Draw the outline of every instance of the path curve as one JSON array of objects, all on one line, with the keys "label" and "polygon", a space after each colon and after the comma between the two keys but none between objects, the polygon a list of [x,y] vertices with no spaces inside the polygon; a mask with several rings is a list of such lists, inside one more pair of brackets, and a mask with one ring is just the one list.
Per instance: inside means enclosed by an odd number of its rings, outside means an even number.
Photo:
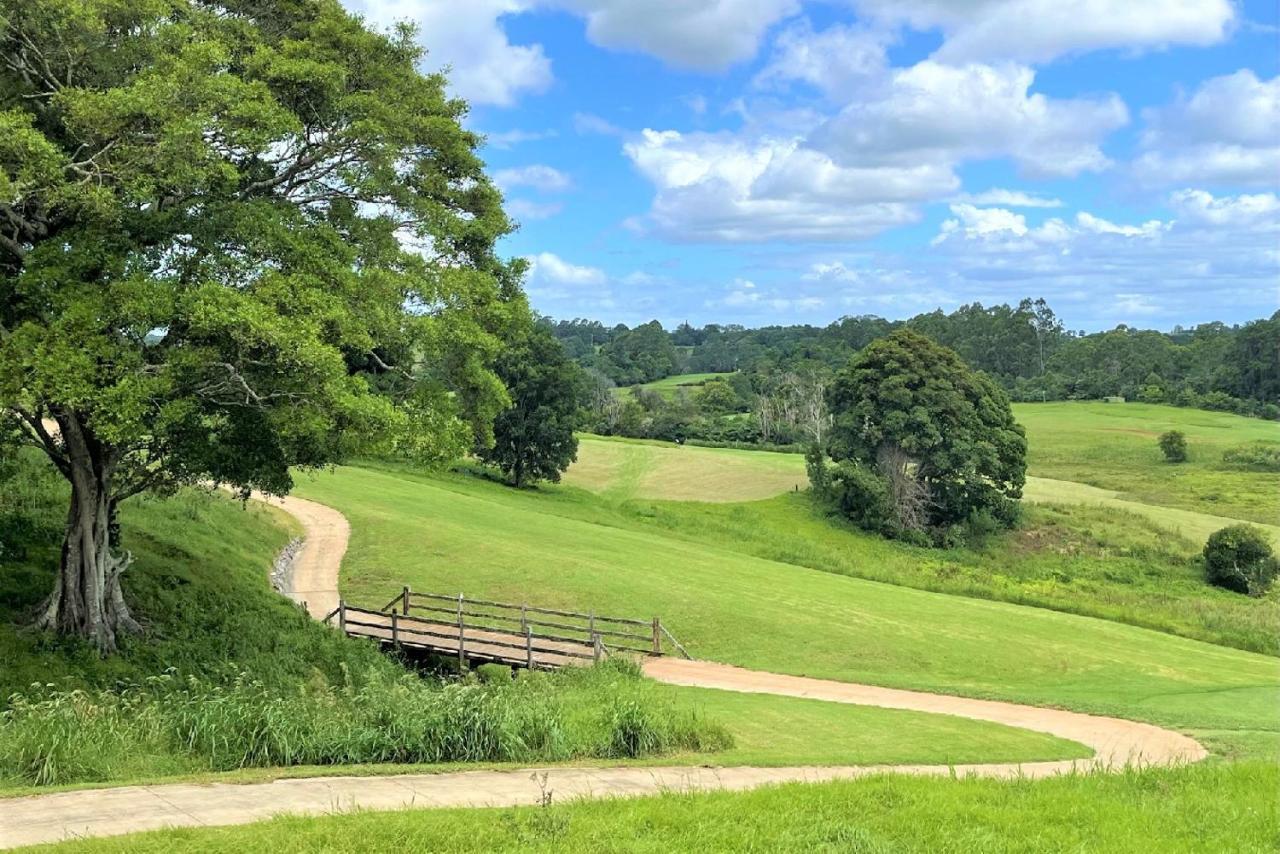
[{"label": "path curve", "polygon": [[[165,784],[73,791],[0,800],[0,849],[88,836],[109,836],[160,828],[246,824],[284,813],[316,815],[346,811],[439,807],[495,807],[539,804],[546,789],[558,801],[583,797],[624,797],[650,795],[665,791],[742,790],[769,784],[847,779],[883,773],[1038,778],[1079,770],[1115,770],[1136,765],[1167,765],[1198,761],[1208,754],[1194,739],[1159,727],[1121,719],[1016,704],[753,671],[713,662],[647,658],[643,670],[649,677],[668,684],[788,696],[959,716],[1042,732],[1084,744],[1094,751],[1092,759],[1017,763],[780,767],[558,767],[363,777],[295,778],[262,783]],[[258,497],[294,516],[306,531],[288,594],[318,617],[337,607],[338,570],[349,540],[349,523],[336,509],[306,499]]]}]

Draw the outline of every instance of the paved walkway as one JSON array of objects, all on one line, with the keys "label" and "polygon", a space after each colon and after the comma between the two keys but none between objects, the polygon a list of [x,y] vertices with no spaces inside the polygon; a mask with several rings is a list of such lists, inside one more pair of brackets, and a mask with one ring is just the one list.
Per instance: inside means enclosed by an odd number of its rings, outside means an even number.
[{"label": "paved walkway", "polygon": [[[252,784],[168,784],[75,791],[0,800],[0,849],[86,836],[107,836],[165,827],[245,824],[283,813],[318,815],[354,809],[385,810],[413,807],[475,807],[538,804],[547,789],[556,801],[584,797],[619,797],[648,795],[670,790],[747,789],[766,784],[844,779],[889,772],[920,775],[1045,776],[1080,769],[1115,769],[1130,765],[1162,765],[1201,760],[1207,753],[1197,742],[1181,734],[1150,725],[1118,719],[1022,705],[751,671],[717,663],[666,658],[645,660],[645,674],[665,683],[755,693],[764,693],[960,716],[1043,732],[1085,744],[1095,752],[1093,759],[1019,763],[761,768],[651,767],[590,768],[572,767],[364,777],[299,778]],[[295,516],[306,528],[306,540],[296,562],[290,595],[319,617],[336,607],[338,570],[349,539],[349,524],[335,509],[293,497],[269,501]]]}]

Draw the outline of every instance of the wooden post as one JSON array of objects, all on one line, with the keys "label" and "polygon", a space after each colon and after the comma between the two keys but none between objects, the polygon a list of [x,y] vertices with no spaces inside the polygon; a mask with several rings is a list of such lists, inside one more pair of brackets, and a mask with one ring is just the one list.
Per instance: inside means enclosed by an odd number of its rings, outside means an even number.
[{"label": "wooden post", "polygon": [[344,601],[340,600],[338,614],[340,630],[345,634],[346,630],[345,603]]},{"label": "wooden post", "polygon": [[465,636],[463,623],[459,622],[458,628],[459,640],[458,658],[460,673],[464,673],[467,669],[467,660],[465,650]]},{"label": "wooden post", "polygon": [[464,596],[461,592],[458,597],[457,616],[459,639],[459,648],[458,653],[460,674],[467,670],[467,662],[465,650],[465,640],[463,606]]},{"label": "wooden post", "polygon": [[402,613],[407,616],[409,615],[410,605],[410,589],[406,584],[402,589]]},{"label": "wooden post", "polygon": [[526,644],[526,667],[531,670],[535,668],[531,628],[526,624],[524,629]]},{"label": "wooden post", "polygon": [[589,619],[589,634],[594,637],[595,634],[595,621],[594,610],[590,610],[588,615]]},{"label": "wooden post", "polygon": [[521,604],[521,617],[520,621],[521,627],[521,631],[527,633],[529,629],[527,617],[527,604]]},{"label": "wooden post", "polygon": [[396,611],[393,609],[390,614],[391,618],[391,631],[393,646],[399,648],[398,631],[398,620]]},{"label": "wooden post", "polygon": [[661,628],[659,618],[655,616],[652,622],[652,654],[656,656],[661,656],[661,641],[660,634]]},{"label": "wooden post", "polygon": [[593,632],[592,636],[593,654],[593,660],[597,663],[601,660],[602,654],[602,645],[601,636],[597,633]]}]

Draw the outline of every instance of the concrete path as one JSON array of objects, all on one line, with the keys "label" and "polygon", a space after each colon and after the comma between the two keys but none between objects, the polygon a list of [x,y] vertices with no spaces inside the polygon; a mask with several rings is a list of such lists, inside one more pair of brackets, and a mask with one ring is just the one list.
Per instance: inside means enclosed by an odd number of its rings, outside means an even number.
[{"label": "concrete path", "polygon": [[[87,836],[109,836],[157,828],[245,824],[283,813],[317,815],[357,809],[386,810],[415,807],[477,807],[539,804],[547,791],[555,801],[585,797],[621,797],[649,795],[671,790],[746,789],[768,784],[844,779],[882,773],[1040,777],[1078,770],[1110,770],[1132,765],[1164,765],[1201,760],[1207,753],[1195,740],[1163,728],[1119,719],[1030,706],[751,671],[716,663],[665,658],[645,660],[646,675],[670,684],[799,697],[959,716],[1034,730],[1082,743],[1094,750],[1093,759],[1019,763],[759,768],[655,767],[582,768],[573,767],[362,777],[298,778],[251,784],[170,784],[73,791],[0,800],[0,849]],[[295,565],[295,583],[289,594],[319,617],[336,607],[338,570],[349,539],[349,526],[340,512],[315,502],[286,497],[269,502],[294,515],[306,528],[306,540]]]}]

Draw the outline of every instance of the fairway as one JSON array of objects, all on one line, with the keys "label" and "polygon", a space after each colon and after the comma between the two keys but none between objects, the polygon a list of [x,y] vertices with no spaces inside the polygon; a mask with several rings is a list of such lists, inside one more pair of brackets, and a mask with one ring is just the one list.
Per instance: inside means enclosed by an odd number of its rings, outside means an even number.
[{"label": "fairway", "polygon": [[1096,711],[1198,730],[1274,730],[1280,728],[1280,661],[1119,624],[1037,609],[938,594],[840,576],[644,531],[581,493],[525,493],[473,478],[398,474],[355,467],[301,481],[298,493],[336,507],[350,518],[354,539],[343,567],[342,594],[351,601],[382,604],[408,583],[416,589],[649,617],[658,614],[694,655],[756,669]]},{"label": "fairway", "polygon": [[630,396],[634,388],[641,388],[657,392],[665,398],[673,399],[681,388],[691,393],[696,391],[697,387],[712,379],[729,377],[734,372],[722,373],[692,373],[672,375],[658,380],[631,386],[619,386],[614,389],[614,393],[621,396]]},{"label": "fairway", "polygon": [[562,482],[618,499],[640,498],[716,502],[747,501],[768,498],[781,493],[809,488],[802,455],[706,447],[589,436],[581,436],[579,442],[578,460],[562,476]]},{"label": "fairway", "polygon": [[[1028,475],[1082,483],[1118,493],[1121,498],[1146,504],[1174,507],[1222,517],[1277,525],[1280,519],[1280,474],[1240,470],[1222,464],[1223,451],[1256,441],[1280,444],[1280,423],[1225,413],[1138,403],[1063,402],[1013,404],[1015,418],[1026,428],[1028,443]],[[1189,461],[1177,465],[1165,462],[1156,439],[1167,430],[1179,430],[1187,436]]]}]

